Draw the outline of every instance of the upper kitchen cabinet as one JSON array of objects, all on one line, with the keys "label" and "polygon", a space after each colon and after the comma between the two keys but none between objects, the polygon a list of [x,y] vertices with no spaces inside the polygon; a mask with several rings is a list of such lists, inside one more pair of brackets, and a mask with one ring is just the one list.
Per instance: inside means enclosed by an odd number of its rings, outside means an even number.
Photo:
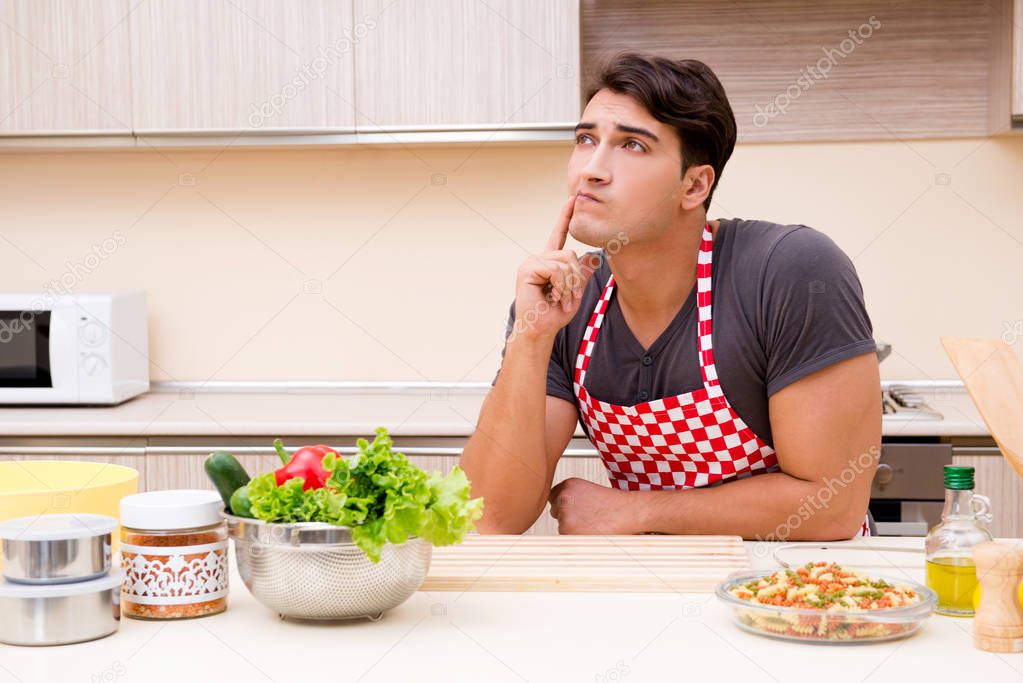
[{"label": "upper kitchen cabinet", "polygon": [[353,45],[356,39],[351,0],[148,0],[136,6],[131,18],[134,129],[139,134],[292,131],[296,130],[350,132],[354,127]]},{"label": "upper kitchen cabinet", "polygon": [[722,80],[737,120],[740,142],[831,140],[893,140],[909,138],[984,136],[1007,130],[1011,117],[1009,97],[1011,20],[1012,0],[902,0],[882,4],[871,0],[762,0],[758,2],[723,3],[712,0],[582,0],[582,56],[584,80],[611,52],[630,47],[676,59],[693,58],[706,62]]},{"label": "upper kitchen cabinet", "polygon": [[127,134],[131,132],[128,15],[130,11],[128,0],[0,0],[0,135],[105,134]]},{"label": "upper kitchen cabinet", "polygon": [[1023,124],[1023,0],[1015,0],[1013,20],[1013,49],[1012,110],[1014,119]]},{"label": "upper kitchen cabinet", "polygon": [[579,53],[579,0],[363,0],[355,0],[355,18],[369,29],[355,44],[357,127],[359,131],[390,130],[449,130],[570,128],[577,122],[580,110]]}]

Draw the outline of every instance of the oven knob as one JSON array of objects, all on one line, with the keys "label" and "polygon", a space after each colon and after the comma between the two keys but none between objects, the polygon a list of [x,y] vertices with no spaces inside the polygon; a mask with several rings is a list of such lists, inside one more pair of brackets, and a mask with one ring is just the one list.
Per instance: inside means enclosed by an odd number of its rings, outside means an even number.
[{"label": "oven knob", "polygon": [[885,463],[882,463],[878,465],[874,480],[875,483],[881,486],[885,486],[891,482],[894,476],[894,472],[891,466]]},{"label": "oven knob", "polygon": [[96,322],[86,322],[81,327],[80,331],[81,337],[85,344],[92,346],[100,345],[105,340],[106,332],[102,325]]},{"label": "oven knob", "polygon": [[107,362],[103,357],[97,354],[87,354],[82,359],[82,368],[85,373],[90,376],[93,376],[101,372],[107,368]]}]

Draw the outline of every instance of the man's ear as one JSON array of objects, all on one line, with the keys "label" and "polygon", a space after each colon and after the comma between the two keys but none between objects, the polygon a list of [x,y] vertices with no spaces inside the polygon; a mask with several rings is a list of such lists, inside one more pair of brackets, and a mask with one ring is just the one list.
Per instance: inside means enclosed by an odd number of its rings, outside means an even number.
[{"label": "man's ear", "polygon": [[715,173],[713,167],[709,165],[691,166],[686,172],[682,180],[683,184],[683,192],[680,207],[687,211],[703,205],[713,186],[715,178]]}]

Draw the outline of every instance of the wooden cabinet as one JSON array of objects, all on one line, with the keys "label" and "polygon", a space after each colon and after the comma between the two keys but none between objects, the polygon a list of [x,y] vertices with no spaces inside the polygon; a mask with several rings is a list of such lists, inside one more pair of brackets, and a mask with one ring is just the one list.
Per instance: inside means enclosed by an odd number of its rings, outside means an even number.
[{"label": "wooden cabinet", "polygon": [[[280,459],[266,437],[250,437],[224,438],[188,437],[151,437],[147,439],[92,439],[81,437],[54,439],[0,439],[0,459],[62,459],[89,460],[126,465],[139,471],[139,491],[189,488],[214,489],[202,467],[206,457],[215,450],[225,450],[235,455],[249,473],[270,471],[280,467]],[[400,439],[397,448],[407,455],[412,462],[426,472],[447,473],[457,464],[466,439],[453,437],[406,437]],[[599,457],[583,439],[574,439],[555,471],[554,485],[572,476],[609,487],[607,474]],[[345,456],[355,451],[354,443],[352,438],[317,435],[289,437],[283,440],[290,451],[302,444],[322,443],[332,444]],[[557,534],[557,521],[549,515],[549,506],[527,532],[533,534]]]},{"label": "wooden cabinet", "polygon": [[975,491],[990,499],[994,519],[990,527],[994,537],[1006,537],[1019,538],[1023,532],[1023,479],[1011,467],[995,448],[971,449],[958,447],[953,454],[953,464],[975,467]]},{"label": "wooden cabinet", "polygon": [[0,439],[0,461],[29,460],[57,460],[98,462],[124,466],[135,469],[139,474],[138,487],[140,491],[145,490],[145,481],[147,466],[145,440],[120,438],[87,438],[83,437],[70,440],[61,440],[57,442],[47,439],[34,438]]},{"label": "wooden cabinet", "polygon": [[1014,0],[1014,9],[1012,25],[1013,29],[1013,35],[1012,98],[1012,110],[1013,118],[1023,124],[1023,0]]},{"label": "wooden cabinet", "polygon": [[199,489],[214,489],[204,470],[204,462],[210,453],[217,450],[225,450],[234,454],[245,469],[251,474],[277,469],[281,466],[279,457],[271,446],[251,445],[239,439],[228,443],[219,442],[206,445],[185,444],[175,439],[151,439],[146,451],[146,470],[145,485],[139,488],[147,491],[186,488]]},{"label": "wooden cabinet", "polygon": [[130,11],[128,0],[79,0],[75,2],[56,0],[1,0],[0,5],[0,135],[105,134],[131,132],[128,15]]},{"label": "wooden cabinet", "polygon": [[139,133],[170,132],[250,131],[290,129],[351,130],[354,123],[353,84],[353,43],[352,0],[232,0],[224,3],[201,0],[149,0],[138,5],[131,15],[134,128]]},{"label": "wooden cabinet", "polygon": [[881,4],[867,0],[822,3],[816,0],[764,0],[754,3],[721,3],[714,0],[582,0],[582,71],[593,72],[604,58],[621,49],[637,49],[673,59],[698,59],[708,64],[720,78],[736,117],[740,143],[823,140],[892,140],[981,136],[1004,132],[1009,124],[1009,71],[1010,0],[905,1]]},{"label": "wooden cabinet", "polygon": [[[213,489],[204,471],[203,463],[208,454],[215,450],[226,450],[233,453],[250,473],[272,470],[280,466],[279,458],[272,448],[254,444],[259,440],[251,439],[217,440],[160,438],[151,440],[146,452],[144,485],[140,482],[140,490],[155,490],[181,488]],[[458,463],[463,439],[429,438],[403,439],[398,448],[414,463],[428,473],[437,472],[446,473]],[[604,467],[598,456],[563,456],[556,471],[554,483],[573,477],[583,478],[605,486],[609,485]],[[527,533],[536,534],[557,534],[557,521],[550,516],[548,506]],[[342,439],[320,436],[285,439],[286,446],[290,449],[301,443],[319,443],[338,444]],[[337,447],[345,455],[352,453],[352,447]]]},{"label": "wooden cabinet", "polygon": [[437,0],[429,3],[416,0],[355,0],[355,17],[372,25],[365,37],[355,41],[357,124],[358,130],[393,129],[536,127],[575,124],[579,114],[579,0]]},{"label": "wooden cabinet", "polygon": [[248,137],[249,144],[322,144],[568,140],[581,111],[581,84],[607,55],[628,47],[672,58],[695,58],[707,62],[723,81],[738,122],[740,141],[878,140],[992,135],[1006,131],[1012,119],[1023,125],[1023,0],[966,0],[945,3],[911,0],[882,8],[866,0],[838,3],[770,0],[741,7],[704,0],[682,3],[660,0],[241,0],[210,2],[206,0],[0,0],[0,136],[9,137],[4,146],[18,146],[18,138],[51,137],[38,145],[90,147],[105,139],[134,145],[133,132],[147,144],[225,145],[243,134],[285,133]]}]

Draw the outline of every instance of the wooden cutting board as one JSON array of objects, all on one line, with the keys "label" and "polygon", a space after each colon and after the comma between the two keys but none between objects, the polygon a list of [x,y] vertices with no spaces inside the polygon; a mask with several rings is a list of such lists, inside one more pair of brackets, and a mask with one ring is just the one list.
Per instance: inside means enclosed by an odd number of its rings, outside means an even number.
[{"label": "wooden cutting board", "polygon": [[944,337],[940,340],[1004,457],[1019,475],[1023,477],[1023,370],[1015,354],[1009,346],[1000,340],[954,338]]},{"label": "wooden cutting board", "polygon": [[435,548],[428,576],[420,591],[568,591],[601,592],[709,592],[732,572],[750,569],[749,558],[739,536],[616,535],[612,536],[510,535],[486,535],[472,534],[459,545]]}]

